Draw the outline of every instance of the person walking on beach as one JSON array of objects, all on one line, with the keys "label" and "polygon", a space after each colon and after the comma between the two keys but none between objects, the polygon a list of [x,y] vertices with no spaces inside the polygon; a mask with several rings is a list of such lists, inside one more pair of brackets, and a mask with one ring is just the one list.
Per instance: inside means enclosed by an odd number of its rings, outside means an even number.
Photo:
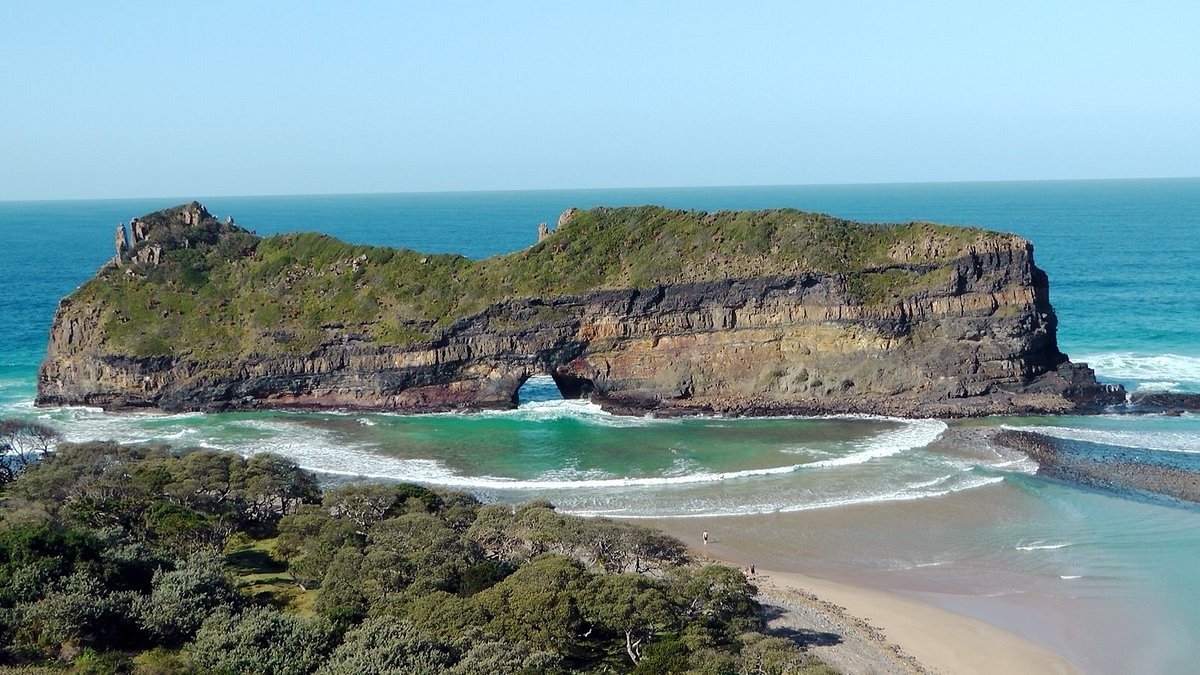
[{"label": "person walking on beach", "polygon": [[709,534],[707,530],[705,530],[702,535],[703,542],[706,546],[709,542]]}]

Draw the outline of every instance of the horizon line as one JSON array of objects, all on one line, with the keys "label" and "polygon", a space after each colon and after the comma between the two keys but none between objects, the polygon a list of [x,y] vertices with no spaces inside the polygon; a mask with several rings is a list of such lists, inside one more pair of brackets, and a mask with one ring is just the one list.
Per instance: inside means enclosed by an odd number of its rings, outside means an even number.
[{"label": "horizon line", "polygon": [[300,192],[265,194],[214,194],[190,197],[157,195],[145,196],[91,197],[25,199],[0,199],[0,204],[34,203],[119,201],[164,199],[182,199],[186,201],[197,201],[203,199],[250,198],[327,197],[364,197],[373,196],[531,193],[625,191],[684,190],[767,188],[839,187],[967,185],[992,184],[1174,181],[1198,180],[1200,176],[1157,176],[1151,177],[1068,178],[904,181],[876,181],[854,182],[699,185],[618,186],[565,188],[449,189],[439,190],[413,190],[350,192]]}]

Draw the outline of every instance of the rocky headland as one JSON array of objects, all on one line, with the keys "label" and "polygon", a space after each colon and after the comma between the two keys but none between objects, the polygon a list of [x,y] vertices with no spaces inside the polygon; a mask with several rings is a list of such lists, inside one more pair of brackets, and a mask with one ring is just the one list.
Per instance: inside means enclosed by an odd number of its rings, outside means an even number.
[{"label": "rocky headland", "polygon": [[37,404],[208,411],[271,408],[319,408],[423,412],[513,407],[521,384],[532,375],[550,374],[565,397],[589,396],[613,412],[668,414],[868,413],[950,417],[992,414],[1085,412],[1126,400],[1123,388],[1098,384],[1091,370],[1059,352],[1047,277],[1034,263],[1032,245],[1016,235],[923,223],[873,225],[791,210],[707,213],[650,207],[569,210],[527,250],[483,260],[347,244],[313,232],[260,238],[193,203],[137,218],[129,232],[118,228],[115,259],[59,305],[38,380]]}]

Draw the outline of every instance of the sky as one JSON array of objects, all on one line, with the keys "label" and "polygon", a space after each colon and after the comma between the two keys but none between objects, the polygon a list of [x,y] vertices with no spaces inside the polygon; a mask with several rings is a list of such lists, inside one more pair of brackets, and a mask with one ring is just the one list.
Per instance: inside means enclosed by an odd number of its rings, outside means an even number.
[{"label": "sky", "polygon": [[0,22],[0,200],[727,185],[754,185],[1200,176],[1200,1],[1134,1],[878,2],[839,1],[745,2],[501,2],[220,2],[90,2],[1,0]]}]

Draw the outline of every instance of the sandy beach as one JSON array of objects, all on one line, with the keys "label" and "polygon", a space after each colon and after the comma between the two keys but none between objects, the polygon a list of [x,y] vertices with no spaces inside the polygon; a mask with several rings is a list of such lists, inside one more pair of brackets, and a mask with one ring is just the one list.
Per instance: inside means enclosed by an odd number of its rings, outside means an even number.
[{"label": "sandy beach", "polygon": [[[826,645],[819,641],[809,647],[817,655],[845,672],[920,672],[964,674],[1009,672],[1031,674],[1059,674],[1080,672],[1073,665],[1047,648],[986,623],[897,595],[795,573],[757,570],[755,581],[763,602],[795,612],[794,607],[809,609],[800,613],[811,617],[814,611],[828,615],[827,621],[842,624],[841,643]],[[844,645],[843,651],[858,651],[854,654],[833,653]]]},{"label": "sandy beach", "polygon": [[[1186,663],[1193,641],[1188,622],[1179,620],[1177,597],[1156,593],[1156,578],[1178,574],[1178,564],[1138,554],[1145,531],[1187,543],[1191,524],[1187,513],[1029,480],[1009,479],[988,486],[926,499],[854,503],[835,507],[718,517],[701,516],[636,520],[683,540],[698,554],[745,568],[755,563],[766,600],[792,592],[815,595],[880,630],[886,640],[933,672],[1081,672],[1107,674],[1134,672],[1173,672]],[[986,430],[953,426],[934,445],[949,458],[986,447]],[[849,672],[904,672],[842,665]],[[1129,559],[1112,554],[1114,543],[1129,547]],[[1015,459],[1000,449],[995,458],[1001,463]],[[702,543],[701,531],[710,532],[709,543]]]},{"label": "sandy beach", "polygon": [[[817,656],[846,673],[1015,673],[1054,674],[1082,672],[1080,668],[1047,646],[984,621],[885,590],[859,583],[852,572],[835,581],[825,577],[830,568],[819,564],[809,566],[805,561],[784,561],[779,554],[769,555],[770,545],[747,542],[782,542],[789,534],[776,523],[768,527],[769,518],[723,519],[713,530],[710,544],[692,544],[694,554],[746,568],[751,561],[766,561],[771,567],[756,566],[755,584],[760,588],[760,601],[775,608],[771,628],[793,635]],[[695,540],[693,519],[663,519],[643,522],[687,541]]]}]

